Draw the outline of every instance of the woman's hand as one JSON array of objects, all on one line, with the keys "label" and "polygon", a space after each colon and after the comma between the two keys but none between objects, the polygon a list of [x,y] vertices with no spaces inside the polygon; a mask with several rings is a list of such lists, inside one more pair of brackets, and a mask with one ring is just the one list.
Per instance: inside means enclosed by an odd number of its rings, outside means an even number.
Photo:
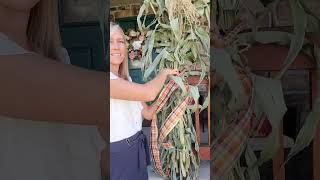
[{"label": "woman's hand", "polygon": [[[138,101],[147,102],[152,101],[155,99],[162,88],[168,75],[178,75],[179,71],[176,69],[162,69],[156,77],[148,82],[144,84],[139,84],[130,82],[126,80],[119,78],[114,80],[110,80],[110,96],[111,98],[127,100]],[[128,93],[128,90],[130,90],[130,93]]]},{"label": "woman's hand", "polygon": [[143,107],[142,111],[142,115],[144,119],[148,120],[152,120],[154,115],[156,115],[156,111],[157,107],[154,102],[152,105],[148,106],[145,102],[141,102]]}]

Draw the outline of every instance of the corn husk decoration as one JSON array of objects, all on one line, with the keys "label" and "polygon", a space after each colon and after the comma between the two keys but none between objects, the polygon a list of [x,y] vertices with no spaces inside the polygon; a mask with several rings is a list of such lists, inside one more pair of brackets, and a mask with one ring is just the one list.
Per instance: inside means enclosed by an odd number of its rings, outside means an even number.
[{"label": "corn husk decoration", "polygon": [[[278,0],[269,3],[264,6],[260,0],[218,0],[220,5],[219,26],[228,34],[218,43],[213,43],[218,45],[211,55],[213,59],[213,70],[215,78],[212,83],[212,95],[214,100],[212,110],[217,120],[212,129],[213,141],[211,173],[214,180],[260,180],[259,166],[272,158],[276,152],[279,146],[279,130],[283,116],[287,110],[280,80],[300,52],[303,52],[313,59],[318,75],[320,67],[320,51],[317,45],[305,39],[305,33],[310,22],[308,18],[313,17],[319,24],[320,20],[307,7],[304,1],[289,0],[292,12],[294,32],[290,33],[286,32],[260,30],[256,29],[259,19],[269,13],[273,8],[277,6]],[[268,44],[278,44],[288,46],[289,48],[288,54],[283,61],[282,68],[274,78],[268,78],[253,74],[248,66],[246,58],[243,52],[250,48],[253,43]],[[309,145],[316,133],[316,129],[319,125],[320,95],[314,101],[313,108],[298,134],[294,144],[285,160],[283,166],[295,155]],[[236,132],[229,130],[243,117],[238,115],[244,110],[247,111],[251,110],[246,100],[251,97],[255,103],[254,112],[250,121],[250,131],[245,131],[241,139],[236,136],[226,136]],[[264,121],[268,121],[272,127],[272,131],[263,139],[265,145],[257,158],[248,140]],[[251,15],[247,18],[247,23],[253,32],[241,32],[244,28],[245,23],[242,22],[237,25],[239,18],[238,9],[239,5],[247,8]],[[235,144],[231,142],[236,142],[238,146],[233,146],[232,152],[223,150]],[[317,91],[320,92],[320,83],[317,79]],[[227,154],[223,160],[221,161],[223,153]],[[252,95],[249,94],[250,91],[255,93]],[[241,130],[248,130],[245,127]]]},{"label": "corn husk decoration", "polygon": [[[203,79],[208,77],[209,65],[209,21],[210,9],[208,0],[145,0],[141,7],[137,20],[140,31],[146,35],[142,58],[143,65],[142,69],[144,81],[148,81],[163,68],[176,68],[180,70],[181,76],[170,77],[179,88],[172,93],[162,109],[157,114],[156,126],[159,131],[163,128],[167,118],[181,102],[187,98],[192,101],[183,112],[181,116],[177,117],[177,121],[163,141],[173,144],[171,148],[166,148],[158,136],[157,138],[158,142],[156,145],[159,150],[160,160],[160,168],[167,173],[160,174],[156,167],[157,172],[166,179],[190,179],[194,180],[198,178],[199,167],[200,163],[199,152],[199,148],[192,120],[192,114],[196,108],[206,109],[208,102],[208,97],[202,105],[197,104],[199,96],[199,91],[198,86]],[[199,83],[195,85],[189,85],[186,79],[190,76],[199,76]],[[146,16],[151,13],[155,14],[155,20],[149,24],[145,24]]]}]

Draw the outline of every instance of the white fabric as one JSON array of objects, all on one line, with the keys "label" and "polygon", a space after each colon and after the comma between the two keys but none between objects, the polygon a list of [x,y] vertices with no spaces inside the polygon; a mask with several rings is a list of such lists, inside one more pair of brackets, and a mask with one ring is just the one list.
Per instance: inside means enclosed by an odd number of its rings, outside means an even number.
[{"label": "white fabric", "polygon": [[[142,103],[139,101],[132,101],[116,99],[110,98],[110,143],[122,140],[131,136],[138,132],[138,131],[142,130],[142,113],[141,113],[143,108]],[[118,78],[116,75],[111,72],[110,73],[110,80],[114,80]],[[130,91],[127,92],[130,93]]]},{"label": "white fabric", "polygon": [[71,64],[70,58],[66,49],[64,48],[60,48],[60,52],[59,50],[60,53],[58,54],[60,59],[62,60],[62,63],[67,64]]},{"label": "white fabric", "polygon": [[[80,125],[56,123],[41,121],[32,121],[0,116],[0,180],[101,180],[100,155],[103,148],[105,147],[106,143],[102,138],[96,126]],[[0,33],[0,55],[23,54],[28,52],[9,39],[3,34]],[[70,62],[66,49],[61,51],[61,57],[66,64]]]},{"label": "white fabric", "polygon": [[29,52],[18,45],[14,42],[9,39],[6,35],[0,32],[0,55],[9,55],[24,54]]}]

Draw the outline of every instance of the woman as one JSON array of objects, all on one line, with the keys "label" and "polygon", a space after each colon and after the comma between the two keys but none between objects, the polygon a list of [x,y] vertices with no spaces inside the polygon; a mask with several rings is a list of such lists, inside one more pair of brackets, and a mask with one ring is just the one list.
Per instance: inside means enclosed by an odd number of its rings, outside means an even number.
[{"label": "woman", "polygon": [[0,0],[0,128],[0,179],[15,180],[29,179],[40,180],[51,180],[55,179],[64,180],[101,180],[100,155],[106,141],[101,137],[106,137],[106,74],[87,70],[69,65],[69,59],[66,51],[61,47],[58,30],[56,0]]},{"label": "woman", "polygon": [[145,84],[137,84],[130,82],[131,80],[128,74],[127,47],[123,30],[117,25],[111,22],[110,27],[110,97],[111,95],[110,104],[110,174],[111,180],[148,180],[147,166],[149,163],[148,151],[146,147],[146,139],[142,132],[142,118],[151,120],[155,114],[156,106],[147,106],[144,102],[154,100],[161,89],[168,75],[178,75],[178,70],[165,69],[160,72],[154,79]]}]

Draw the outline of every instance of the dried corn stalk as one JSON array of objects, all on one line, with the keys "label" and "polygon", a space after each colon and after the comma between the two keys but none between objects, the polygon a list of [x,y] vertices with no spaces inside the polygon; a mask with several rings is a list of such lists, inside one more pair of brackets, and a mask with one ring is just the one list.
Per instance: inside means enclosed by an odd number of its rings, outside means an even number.
[{"label": "dried corn stalk", "polygon": [[[244,140],[245,148],[231,154],[237,158],[230,161],[224,160],[223,163],[228,165],[225,172],[218,174],[215,170],[222,166],[217,167],[214,160],[211,166],[214,179],[260,180],[258,166],[271,159],[278,148],[279,142],[279,129],[281,121],[286,109],[280,81],[279,80],[294,61],[298,53],[302,51],[314,59],[318,73],[319,73],[320,63],[319,47],[305,39],[306,26],[309,22],[307,18],[309,16],[315,17],[312,12],[306,8],[303,1],[289,0],[291,6],[294,26],[294,32],[290,33],[277,31],[255,31],[255,22],[269,11],[276,6],[279,1],[275,0],[264,7],[259,0],[246,0],[247,4],[242,1],[234,0],[227,1],[219,1],[221,6],[225,6],[218,8],[231,12],[232,7],[237,12],[238,5],[237,1],[240,2],[240,6],[252,5],[256,4],[259,8],[245,7],[252,12],[256,11],[251,18],[252,22],[247,23],[252,26],[253,32],[243,33],[238,34],[237,26],[241,28],[241,24],[237,25],[233,19],[240,19],[237,15],[232,19],[228,18],[223,14],[219,15],[220,19],[219,23],[222,29],[228,29],[235,26],[234,31],[228,32],[228,36],[224,39],[223,43],[213,43],[219,45],[220,50],[215,49],[211,55],[214,59],[214,71],[221,75],[225,81],[216,81],[213,91],[214,104],[212,109],[217,120],[213,129],[214,140],[224,136],[227,131],[226,129],[238,118],[233,118],[241,109],[241,99],[245,93],[248,86],[244,84],[243,80],[236,67],[240,67],[255,79],[253,87],[255,89],[254,100],[257,104],[255,108],[255,116],[252,120],[252,127],[249,136],[256,130],[256,125],[267,119],[270,123],[272,127],[272,131],[264,140],[266,144],[258,159],[249,144]],[[268,44],[275,43],[289,46],[290,48],[281,70],[275,79],[266,78],[252,74],[245,61],[246,57],[241,53],[257,42],[263,44]],[[318,96],[315,101],[312,112],[308,116],[306,122],[301,129],[294,145],[291,149],[286,159],[287,162],[300,151],[309,145],[316,132],[316,127],[318,127],[319,119],[320,96]],[[217,142],[213,141],[213,147],[217,147]],[[320,86],[318,81],[317,83],[318,91]],[[213,154],[217,153],[213,149]],[[246,161],[241,161],[241,157]],[[240,87],[244,89],[239,91]]]},{"label": "dried corn stalk", "polygon": [[[186,79],[192,75],[196,75],[200,77],[200,81],[208,75],[209,67],[209,23],[210,9],[208,0],[145,0],[141,7],[137,20],[140,31],[146,35],[146,39],[142,57],[143,67],[142,66],[144,81],[150,79],[152,75],[157,73],[164,68],[177,68],[182,72],[180,77],[171,77],[179,86],[179,90],[173,93],[161,111],[157,115],[157,128],[161,129],[166,119],[176,106],[187,96],[197,102],[199,95],[198,87],[189,85]],[[199,156],[199,148],[191,115],[194,110],[200,106],[203,110],[207,106],[208,100],[201,106],[197,104],[188,106],[186,110],[180,118],[178,122],[165,139],[166,142],[170,142],[175,148],[165,149],[159,138],[157,146],[160,150],[161,168],[171,173],[163,178],[170,179],[197,179],[198,175],[200,161]],[[149,24],[145,24],[146,15],[150,13],[155,13],[155,20]],[[151,31],[150,27],[154,27]]]}]

